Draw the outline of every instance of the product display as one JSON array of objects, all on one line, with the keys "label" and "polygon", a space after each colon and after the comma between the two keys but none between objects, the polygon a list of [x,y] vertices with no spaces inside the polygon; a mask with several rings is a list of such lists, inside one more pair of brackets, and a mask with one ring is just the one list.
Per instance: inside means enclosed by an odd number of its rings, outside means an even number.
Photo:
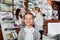
[{"label": "product display", "polygon": [[7,34],[6,33],[6,38],[9,39],[13,39],[17,38],[17,33],[15,32],[11,32]]},{"label": "product display", "polygon": [[10,5],[11,7],[12,5],[12,0],[1,0],[0,3],[0,11],[11,11]]},{"label": "product display", "polygon": [[18,8],[24,8],[24,0],[14,0],[14,9],[16,10]]},{"label": "product display", "polygon": [[3,35],[3,39],[6,40],[10,40],[17,39],[17,35],[16,28],[14,25],[14,22],[12,18],[13,18],[12,13],[10,12],[0,12],[1,16],[1,27]]},{"label": "product display", "polygon": [[[3,36],[3,39],[6,40],[13,40],[17,39],[17,31],[15,30],[21,29],[19,27],[15,27],[13,19],[12,10],[12,0],[1,0],[0,3],[0,16],[1,16],[0,20],[1,28]],[[14,11],[18,8],[23,8],[24,6],[24,1],[20,0],[19,1],[17,0],[18,1],[14,0],[14,4],[13,8],[14,6]],[[18,5],[17,6],[17,4],[18,4]]]},{"label": "product display", "polygon": [[[12,11],[12,0],[3,0],[5,1],[2,0],[0,3],[0,11]],[[14,0],[14,9],[16,10],[18,8],[24,8],[24,0]]]}]

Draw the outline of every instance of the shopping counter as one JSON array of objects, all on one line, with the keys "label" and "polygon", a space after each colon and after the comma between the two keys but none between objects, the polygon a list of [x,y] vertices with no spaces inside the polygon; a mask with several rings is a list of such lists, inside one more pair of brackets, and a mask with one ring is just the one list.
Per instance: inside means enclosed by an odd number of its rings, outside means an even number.
[{"label": "shopping counter", "polygon": [[44,24],[45,24],[44,31],[44,35],[46,35],[46,36],[50,34],[50,35],[54,36],[55,35],[60,34],[60,30],[59,32],[60,28],[60,20],[46,20]]}]

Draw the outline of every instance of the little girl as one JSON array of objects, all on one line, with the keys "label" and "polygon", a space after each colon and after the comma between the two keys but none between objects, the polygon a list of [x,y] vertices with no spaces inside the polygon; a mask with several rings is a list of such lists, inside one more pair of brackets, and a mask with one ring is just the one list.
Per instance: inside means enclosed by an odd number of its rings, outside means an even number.
[{"label": "little girl", "polygon": [[18,40],[39,40],[40,39],[40,35],[38,30],[37,30],[33,27],[34,21],[34,15],[33,17],[32,13],[26,13],[24,16],[24,20],[25,28],[22,28],[18,35]]}]

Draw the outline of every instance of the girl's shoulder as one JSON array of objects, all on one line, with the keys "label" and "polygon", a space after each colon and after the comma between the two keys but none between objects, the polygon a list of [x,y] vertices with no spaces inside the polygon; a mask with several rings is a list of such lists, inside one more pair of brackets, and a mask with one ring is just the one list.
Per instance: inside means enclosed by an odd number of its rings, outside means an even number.
[{"label": "girl's shoulder", "polygon": [[21,28],[19,32],[19,33],[24,34],[25,34],[24,28]]}]

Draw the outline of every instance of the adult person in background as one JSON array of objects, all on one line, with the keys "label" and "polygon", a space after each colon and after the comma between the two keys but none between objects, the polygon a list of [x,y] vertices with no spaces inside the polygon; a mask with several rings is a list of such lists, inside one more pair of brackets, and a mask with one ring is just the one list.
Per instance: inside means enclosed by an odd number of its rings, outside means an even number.
[{"label": "adult person in background", "polygon": [[16,9],[15,16],[14,15],[15,26],[20,26],[18,25],[22,24],[22,18],[21,9],[17,8],[19,9]]},{"label": "adult person in background", "polygon": [[35,7],[34,9],[35,17],[34,22],[35,20],[35,25],[38,25],[34,28],[37,28],[39,31],[41,35],[41,38],[40,39],[42,40],[43,28],[43,21],[44,23],[43,19],[43,15],[39,7]]}]

